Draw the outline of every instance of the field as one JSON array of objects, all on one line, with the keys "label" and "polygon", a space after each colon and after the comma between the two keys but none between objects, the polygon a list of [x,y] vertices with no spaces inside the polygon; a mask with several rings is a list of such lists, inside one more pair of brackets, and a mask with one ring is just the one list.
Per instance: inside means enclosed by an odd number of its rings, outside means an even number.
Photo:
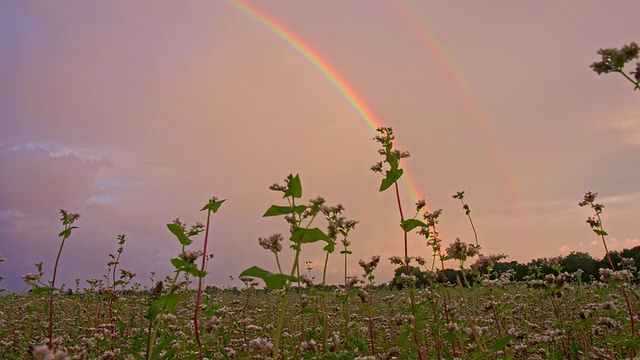
[{"label": "field", "polygon": [[[598,282],[590,285],[574,283],[559,286],[551,281],[530,280],[526,283],[515,283],[502,278],[469,288],[436,284],[428,288],[414,290],[419,309],[416,313],[425,327],[418,330],[423,358],[462,358],[573,359],[592,358],[618,359],[629,355],[630,323],[625,303],[617,285]],[[410,301],[408,292],[382,286],[375,289],[359,288],[359,295],[349,297],[349,313],[346,317],[344,290],[320,292],[318,288],[293,289],[285,317],[282,348],[283,358],[368,359],[405,359],[417,356],[411,339],[413,318],[408,306]],[[153,291],[101,293],[87,288],[85,294],[55,295],[54,349],[64,349],[71,359],[145,358],[149,326],[148,311]],[[203,356],[209,359],[259,359],[271,357],[276,330],[275,325],[282,293],[257,290],[249,282],[246,289],[209,289],[203,295],[200,315]],[[8,295],[0,298],[0,357],[4,359],[28,358],[33,347],[46,343],[48,296],[41,295]],[[193,322],[195,291],[179,290],[181,298],[174,310],[159,315],[155,348],[157,358],[198,358]],[[327,310],[327,341],[323,350],[322,314]],[[638,304],[638,285],[627,288]],[[444,312],[444,297],[447,304]]]}]

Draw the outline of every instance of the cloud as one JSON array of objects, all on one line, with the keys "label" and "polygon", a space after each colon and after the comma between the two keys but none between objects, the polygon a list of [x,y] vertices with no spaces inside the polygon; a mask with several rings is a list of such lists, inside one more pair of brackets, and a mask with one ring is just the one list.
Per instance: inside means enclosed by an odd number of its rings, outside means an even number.
[{"label": "cloud", "polygon": [[99,173],[102,169],[113,165],[108,159],[102,158],[83,159],[68,147],[60,147],[60,149],[48,148],[33,144],[0,147],[0,161],[3,165],[3,170],[0,174],[0,181],[3,185],[0,189],[0,210],[12,213],[19,212],[34,214],[50,213],[54,209],[61,207],[73,207],[105,192],[96,182]]},{"label": "cloud", "polygon": [[[573,251],[578,252],[586,252],[592,255],[594,258],[599,259],[605,255],[605,251],[601,240],[593,240],[588,242],[580,242],[576,244],[564,244],[557,249],[560,254],[566,255]],[[619,239],[614,237],[606,239],[607,247],[610,251],[620,251],[626,249],[630,249],[640,245],[640,239],[636,238],[631,238]]]},{"label": "cloud", "polygon": [[621,136],[624,143],[630,146],[640,146],[640,111],[636,110],[633,112],[621,115],[609,119],[603,124],[599,125],[595,130],[599,132],[606,132],[608,131],[617,133]]}]

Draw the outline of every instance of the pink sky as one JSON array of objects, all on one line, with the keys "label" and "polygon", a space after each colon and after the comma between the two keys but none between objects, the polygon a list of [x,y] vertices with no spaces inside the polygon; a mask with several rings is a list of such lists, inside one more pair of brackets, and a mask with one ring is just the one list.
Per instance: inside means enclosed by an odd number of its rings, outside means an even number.
[{"label": "pink sky", "polygon": [[[379,159],[372,129],[331,82],[298,51],[263,24],[227,2],[93,2],[89,3],[21,1],[0,4],[0,229],[0,273],[6,277],[0,285],[16,292],[26,289],[19,276],[36,270],[32,263],[44,260],[45,280],[50,278],[61,231],[58,209],[63,208],[83,215],[62,254],[59,282],[72,286],[74,279],[102,278],[111,254],[117,250],[117,234],[126,234],[127,240],[120,267],[136,271],[138,281],[148,286],[150,273],[168,274],[181,246],[164,226],[178,216],[189,224],[206,219],[199,210],[211,196],[228,199],[213,218],[210,272],[206,284],[224,286],[253,264],[275,271],[273,256],[258,245],[258,237],[288,231],[283,219],[260,217],[269,206],[283,201],[267,187],[293,172],[301,175],[304,200],[321,195],[331,204],[343,203],[347,218],[361,221],[352,233],[351,274],[360,275],[357,260],[402,255],[402,235],[393,192],[378,193],[380,177],[368,169]],[[586,250],[599,258],[604,254],[601,245],[584,220],[593,214],[577,205],[586,191],[598,192],[612,249],[639,246],[640,180],[640,103],[637,92],[619,75],[598,76],[589,68],[599,47],[618,47],[635,40],[640,2],[565,1],[511,2],[362,1],[253,2],[263,12],[284,25],[331,64],[358,93],[382,123],[395,129],[399,146],[412,154],[403,164],[432,209],[443,208],[439,231],[446,245],[458,238],[472,243],[473,234],[459,202],[450,195],[465,189],[484,254],[505,253],[518,262]],[[313,260],[313,276],[321,277],[322,247],[311,245],[303,249],[303,261]],[[410,254],[427,257],[432,253],[420,236],[410,236]],[[339,281],[342,267],[337,252],[329,263],[330,283]],[[378,282],[390,280],[393,267],[385,259],[378,270]],[[414,206],[408,187],[401,188],[406,213]]]}]

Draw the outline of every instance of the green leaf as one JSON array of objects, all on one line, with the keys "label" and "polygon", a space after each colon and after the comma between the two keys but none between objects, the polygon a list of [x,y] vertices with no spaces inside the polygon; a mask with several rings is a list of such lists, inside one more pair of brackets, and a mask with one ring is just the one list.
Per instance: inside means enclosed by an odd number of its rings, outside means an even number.
[{"label": "green leaf", "polygon": [[123,346],[115,346],[123,352],[133,356],[136,359],[144,360],[145,358],[144,356],[140,354],[140,352],[130,348]]},{"label": "green leaf", "polygon": [[198,278],[202,278],[206,276],[207,274],[207,272],[206,271],[202,271],[197,268],[196,264],[189,264],[194,266],[190,266],[183,268],[185,269],[180,269],[180,271],[186,272]]},{"label": "green leaf", "polygon": [[288,189],[284,192],[284,197],[293,196],[291,197],[297,198],[301,198],[302,194],[302,191],[301,182],[298,174],[290,180],[288,185]]},{"label": "green leaf", "polygon": [[197,264],[188,262],[179,258],[175,258],[170,260],[176,269],[176,272],[185,272],[197,277],[200,278],[204,277],[207,273],[205,271],[201,271],[197,268]]},{"label": "green leaf", "polygon": [[178,269],[184,267],[187,263],[187,262],[179,258],[174,258],[170,260],[172,261],[171,262],[176,269]]},{"label": "green leaf", "polygon": [[43,287],[37,286],[38,287],[34,287],[31,293],[35,295],[42,293],[46,293],[55,291],[61,289],[48,286]]},{"label": "green leaf", "polygon": [[70,237],[71,233],[73,229],[77,229],[79,227],[73,226],[71,227],[66,229],[59,233],[59,237],[63,237],[66,238]]},{"label": "green leaf", "polygon": [[227,200],[226,199],[222,199],[224,200],[214,201],[210,200],[201,210],[202,211],[206,210],[216,213],[217,211],[220,207],[223,202]]},{"label": "green leaf", "polygon": [[171,223],[173,224],[167,224],[167,228],[175,235],[180,242],[181,244],[186,246],[190,245],[193,241],[187,237],[184,233],[183,229],[179,226],[179,225]]},{"label": "green leaf", "polygon": [[332,241],[331,240],[323,249],[323,250],[329,252],[330,254],[334,252],[335,250],[335,243]]},{"label": "green leaf", "polygon": [[173,340],[177,338],[177,336],[170,336],[163,341],[159,344],[153,349],[152,358],[154,359],[158,358],[158,357],[162,351],[170,345]]},{"label": "green leaf", "polygon": [[496,341],[496,343],[489,349],[488,350],[492,352],[500,351],[504,349],[509,342],[516,338],[512,335],[508,335]]},{"label": "green leaf", "polygon": [[312,243],[321,240],[325,241],[328,243],[333,243],[333,240],[321,230],[317,228],[308,229],[296,227],[294,229],[290,239],[293,242],[298,244],[307,243]]},{"label": "green leaf", "polygon": [[304,308],[300,311],[296,314],[298,315],[307,314],[316,314],[316,311],[314,309],[307,307],[305,308]]},{"label": "green leaf", "polygon": [[274,216],[285,215],[293,213],[301,213],[307,209],[307,207],[303,205],[295,206],[296,207],[290,206],[282,206],[272,205],[265,213],[263,216],[264,217]]},{"label": "green leaf", "polygon": [[151,307],[157,309],[165,308],[171,311],[171,312],[175,311],[175,307],[178,302],[180,299],[180,295],[176,294],[167,294],[165,295],[164,295],[158,299],[153,301]]},{"label": "green leaf", "polygon": [[401,177],[403,173],[403,169],[391,169],[386,171],[386,177],[382,180],[381,185],[379,190],[380,192],[384,191],[390,187]]},{"label": "green leaf", "polygon": [[299,281],[296,277],[280,274],[274,274],[266,270],[260,268],[256,266],[254,266],[248,269],[247,269],[240,274],[240,276],[245,276],[254,277],[262,279],[265,283],[267,289],[272,290],[284,289],[287,280],[291,282]]},{"label": "green leaf", "polygon": [[595,230],[593,230],[597,235],[602,236],[608,236],[608,233],[606,231],[602,230],[593,229]]},{"label": "green leaf", "polygon": [[451,343],[455,343],[456,341],[456,333],[452,332],[445,332],[443,335],[444,338]]},{"label": "green leaf", "polygon": [[411,231],[417,227],[427,227],[429,226],[425,223],[419,220],[415,219],[408,219],[403,221],[400,225],[403,230],[407,232]]}]

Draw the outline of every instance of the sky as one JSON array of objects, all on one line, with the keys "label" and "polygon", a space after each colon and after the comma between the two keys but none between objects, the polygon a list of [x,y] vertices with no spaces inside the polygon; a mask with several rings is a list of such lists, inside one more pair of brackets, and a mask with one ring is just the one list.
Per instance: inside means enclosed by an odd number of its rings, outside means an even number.
[{"label": "sky", "polygon": [[[271,204],[284,204],[281,194],[267,188],[292,173],[301,177],[304,201],[322,195],[329,205],[343,204],[346,218],[360,221],[351,234],[350,275],[361,276],[358,260],[380,255],[383,260],[376,271],[378,283],[391,280],[393,267],[387,259],[404,252],[395,193],[378,191],[382,177],[369,169],[380,158],[373,128],[380,125],[394,127],[397,147],[412,154],[400,164],[406,171],[399,188],[405,215],[413,215],[414,201],[425,197],[430,210],[443,209],[438,228],[445,247],[457,239],[473,243],[473,233],[461,205],[452,195],[464,189],[484,254],[502,253],[519,262],[583,251],[600,258],[605,254],[601,242],[584,221],[593,212],[578,205],[586,191],[598,192],[610,250],[640,246],[640,93],[618,74],[599,76],[590,69],[600,47],[618,47],[640,39],[637,18],[640,2],[558,1],[517,2],[509,1],[242,1],[150,2],[69,2],[5,1],[0,4],[0,197],[0,274],[5,277],[0,286],[19,293],[28,289],[19,276],[37,271],[33,263],[44,261],[44,280],[50,280],[60,241],[59,208],[82,214],[62,251],[57,282],[73,288],[75,279],[103,278],[120,233],[127,237],[119,267],[138,273],[134,280],[148,287],[152,271],[157,280],[172,272],[171,261],[182,247],[165,226],[177,217],[189,225],[207,220],[201,209],[212,196],[227,200],[211,219],[207,285],[240,286],[238,274],[254,265],[276,272],[274,255],[258,246],[258,238],[289,231],[284,219],[261,216]],[[324,257],[320,243],[304,246],[301,261],[310,261],[311,275],[321,279]],[[409,255],[428,257],[432,254],[423,237],[409,234]],[[329,283],[342,282],[343,260],[337,252],[328,260]],[[293,256],[285,241],[282,257],[283,267],[290,268]],[[191,249],[202,248],[204,236],[198,236]]]}]

